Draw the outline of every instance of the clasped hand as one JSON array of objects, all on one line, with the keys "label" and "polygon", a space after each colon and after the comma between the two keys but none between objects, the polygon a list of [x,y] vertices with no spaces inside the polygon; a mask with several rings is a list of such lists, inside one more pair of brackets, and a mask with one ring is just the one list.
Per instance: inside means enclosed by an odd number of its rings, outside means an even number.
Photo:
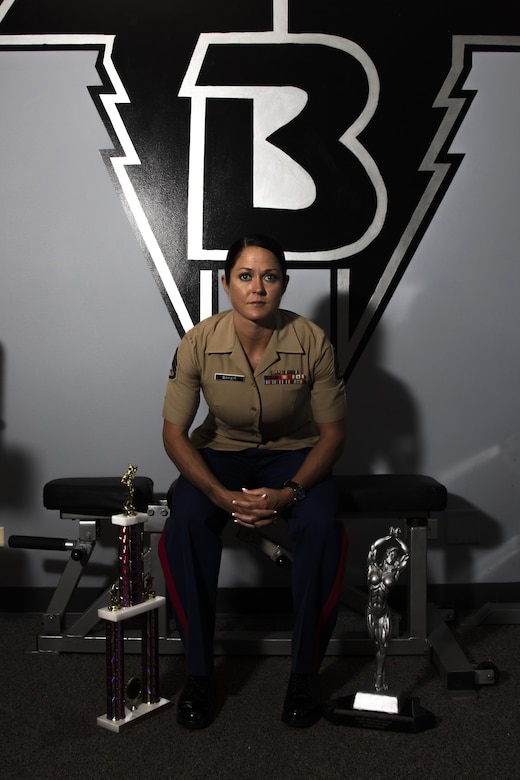
[{"label": "clasped hand", "polygon": [[291,500],[287,500],[285,491],[268,488],[258,488],[251,490],[244,488],[239,492],[235,491],[231,493],[231,502],[232,508],[231,515],[236,523],[250,528],[254,526],[259,528],[270,525],[275,519],[279,511],[290,504]]}]

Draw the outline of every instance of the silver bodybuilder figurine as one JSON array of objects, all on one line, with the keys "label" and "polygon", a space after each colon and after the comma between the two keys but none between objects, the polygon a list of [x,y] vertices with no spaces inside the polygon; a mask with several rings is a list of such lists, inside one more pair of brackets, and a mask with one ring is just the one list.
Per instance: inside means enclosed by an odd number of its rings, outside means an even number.
[{"label": "silver bodybuilder figurine", "polygon": [[[391,634],[391,614],[388,605],[388,597],[390,591],[396,583],[402,570],[406,565],[409,559],[408,549],[400,537],[400,528],[390,528],[388,535],[377,540],[371,545],[367,560],[368,568],[368,590],[367,625],[369,634],[376,644],[376,663],[375,686],[376,691],[380,692],[388,689],[384,669],[387,650]],[[386,546],[395,540],[396,546]],[[380,551],[383,546],[387,548]]]}]

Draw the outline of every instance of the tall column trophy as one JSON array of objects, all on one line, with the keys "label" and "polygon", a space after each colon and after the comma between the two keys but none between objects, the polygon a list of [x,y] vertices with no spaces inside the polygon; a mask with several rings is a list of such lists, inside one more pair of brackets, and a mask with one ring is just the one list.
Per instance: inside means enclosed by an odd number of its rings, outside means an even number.
[{"label": "tall column trophy", "polygon": [[416,732],[431,728],[434,724],[433,715],[419,705],[416,700],[405,697],[403,693],[389,687],[386,676],[386,660],[392,634],[392,617],[388,602],[389,596],[409,558],[408,548],[401,538],[400,528],[390,527],[388,535],[378,539],[371,545],[367,559],[368,601],[366,611],[366,623],[369,636],[374,641],[376,664],[373,690],[359,691],[355,694],[332,701],[326,707],[325,715],[331,722],[339,724],[391,730]]},{"label": "tall column trophy", "polygon": [[[169,700],[160,698],[158,688],[158,610],[165,601],[165,597],[155,595],[151,576],[144,582],[143,531],[147,514],[136,512],[133,504],[134,496],[134,482],[137,466],[130,464],[121,481],[128,489],[128,495],[121,514],[112,516],[112,524],[119,526],[119,576],[111,591],[111,604],[106,608],[98,609],[98,616],[105,621],[106,635],[107,714],[97,718],[98,725],[116,732],[145,716],[153,714],[166,705],[170,704]],[[142,615],[141,638],[141,652],[142,680],[134,676],[124,685],[124,621],[137,615]]]}]

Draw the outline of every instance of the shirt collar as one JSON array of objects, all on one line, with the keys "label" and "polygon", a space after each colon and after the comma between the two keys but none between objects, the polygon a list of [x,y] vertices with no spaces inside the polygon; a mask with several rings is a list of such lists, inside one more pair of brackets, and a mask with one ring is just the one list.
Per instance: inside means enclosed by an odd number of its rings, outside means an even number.
[{"label": "shirt collar", "polygon": [[[277,315],[277,327],[266,349],[266,353],[284,353],[303,354],[304,350],[296,332],[294,321],[299,316],[284,310],[278,310]],[[208,339],[205,353],[215,353],[219,354],[232,353],[237,346],[237,338],[233,324],[232,311],[225,311],[219,320],[213,332]]]},{"label": "shirt collar", "polygon": [[214,353],[221,354],[233,352],[237,339],[233,323],[232,311],[226,311],[219,316],[214,328],[208,338],[205,350],[206,354]]}]

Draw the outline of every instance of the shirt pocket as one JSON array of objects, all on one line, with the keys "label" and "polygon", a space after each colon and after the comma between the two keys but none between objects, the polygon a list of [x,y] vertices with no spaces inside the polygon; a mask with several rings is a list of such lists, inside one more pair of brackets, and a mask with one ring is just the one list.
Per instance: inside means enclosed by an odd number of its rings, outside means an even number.
[{"label": "shirt pocket", "polygon": [[262,405],[262,422],[264,426],[279,426],[280,430],[285,431],[297,428],[307,420],[309,416],[308,404],[309,398],[309,390],[307,384],[268,384],[263,386],[261,391]]},{"label": "shirt pocket", "polygon": [[233,428],[250,428],[253,416],[258,413],[260,404],[256,388],[251,388],[251,382],[245,380],[229,379],[216,379],[204,384],[203,391],[206,402],[210,411],[216,419]]}]

